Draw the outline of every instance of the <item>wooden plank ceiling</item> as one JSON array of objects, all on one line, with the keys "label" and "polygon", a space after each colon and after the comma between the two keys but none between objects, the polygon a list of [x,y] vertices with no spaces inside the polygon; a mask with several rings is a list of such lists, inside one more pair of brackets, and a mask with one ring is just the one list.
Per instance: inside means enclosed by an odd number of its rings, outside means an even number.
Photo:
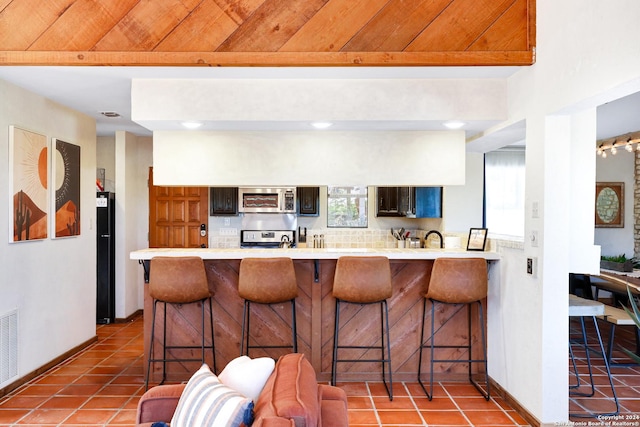
[{"label": "wooden plank ceiling", "polygon": [[531,65],[535,60],[535,0],[46,0],[0,0],[0,65],[137,65],[240,66],[404,66]]}]

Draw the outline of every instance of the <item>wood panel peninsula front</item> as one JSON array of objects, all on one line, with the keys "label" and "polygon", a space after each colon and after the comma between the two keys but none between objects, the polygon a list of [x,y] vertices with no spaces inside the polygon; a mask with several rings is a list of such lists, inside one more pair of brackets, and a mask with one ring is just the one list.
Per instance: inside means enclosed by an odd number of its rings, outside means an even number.
[{"label": "wood panel peninsula front", "polygon": [[[336,262],[341,256],[385,256],[390,259],[393,289],[393,295],[389,301],[391,351],[394,379],[402,381],[415,380],[417,371],[423,296],[428,284],[433,261],[438,257],[485,258],[490,264],[500,259],[496,252],[473,252],[462,250],[432,249],[383,249],[329,248],[325,249],[145,249],[132,252],[129,257],[142,263],[147,279],[151,258],[158,256],[198,256],[203,259],[210,289],[213,295],[213,311],[217,370],[221,370],[228,362],[240,355],[240,346],[243,306],[244,301],[238,296],[238,272],[241,259],[248,257],[288,257],[293,259],[299,291],[296,301],[298,337],[298,351],[304,353],[312,363],[321,382],[330,380],[332,354],[335,302],[331,293]],[[251,339],[254,344],[290,343],[291,310],[287,303],[268,306],[254,304],[252,308]],[[341,310],[341,323],[344,330],[341,334],[341,344],[366,345],[380,341],[378,306],[349,305]],[[200,345],[200,308],[193,304],[168,309],[167,339],[176,342]],[[376,381],[381,379],[380,368],[377,363],[341,364],[337,367],[341,381]],[[462,314],[446,325],[447,331],[442,331],[437,337],[465,342],[467,334],[466,316]],[[188,379],[198,367],[197,363],[167,363],[168,380],[181,381]],[[151,326],[152,301],[145,284],[144,297],[144,313],[145,361],[148,355]],[[434,368],[436,373],[446,373],[448,378],[467,378],[466,364],[439,363]],[[285,349],[252,349],[251,357],[268,356],[277,359]],[[440,306],[435,320],[441,324],[453,312],[451,308]],[[156,326],[156,351],[161,352],[162,318],[160,314]],[[161,380],[162,363],[155,363],[151,377],[151,383]],[[438,354],[438,358],[467,358],[457,350],[448,350],[448,355]],[[480,351],[478,326],[472,331],[474,346]],[[362,350],[351,350],[361,352],[348,357],[371,359],[379,356],[364,355]],[[209,351],[207,363],[213,364]]]}]

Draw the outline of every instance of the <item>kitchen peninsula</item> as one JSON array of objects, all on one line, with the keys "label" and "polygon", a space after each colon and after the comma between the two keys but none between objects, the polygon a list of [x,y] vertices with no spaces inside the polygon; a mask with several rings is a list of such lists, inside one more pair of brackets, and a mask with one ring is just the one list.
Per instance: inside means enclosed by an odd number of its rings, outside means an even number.
[{"label": "kitchen peninsula", "polygon": [[[306,354],[314,367],[321,382],[330,379],[335,305],[331,293],[336,261],[340,256],[387,256],[390,260],[394,295],[389,301],[392,353],[392,366],[395,380],[414,380],[417,371],[423,296],[428,284],[433,260],[440,257],[480,257],[488,260],[490,269],[499,256],[496,252],[468,251],[457,249],[375,249],[369,248],[281,249],[145,249],[132,252],[129,258],[139,261],[144,267],[147,278],[151,258],[155,256],[199,256],[204,260],[207,277],[213,296],[216,361],[219,370],[240,353],[243,300],[237,295],[239,263],[244,257],[289,257],[293,259],[299,291],[296,301],[299,351]],[[260,336],[257,341],[275,343],[288,342],[291,316],[288,304],[257,307],[252,307],[257,314],[251,326],[251,336]],[[176,310],[168,310],[167,340],[186,340],[190,343],[197,343],[200,335],[199,308],[186,305]],[[356,345],[366,344],[380,338],[363,331],[377,331],[379,314],[375,306],[355,306],[343,315],[350,320],[343,326],[351,331],[345,335]],[[380,380],[378,364],[359,363],[340,367],[340,378],[344,380]],[[466,340],[466,316],[462,314],[447,324],[445,335],[455,339]],[[187,379],[199,366],[191,364],[167,364],[168,378],[175,380]],[[437,373],[447,372],[448,378],[466,379],[466,367],[440,364],[435,367]],[[260,349],[252,352],[251,357],[268,356],[277,358],[282,350]],[[152,316],[145,315],[145,359],[148,352]],[[145,285],[144,313],[151,313],[152,302]],[[160,381],[162,365],[158,363],[153,370],[151,381]],[[479,327],[474,325],[473,337],[474,347],[479,349]],[[437,316],[448,316],[454,312],[444,307]],[[465,356],[452,351],[447,357],[456,358]],[[154,347],[161,352],[161,344]]]}]

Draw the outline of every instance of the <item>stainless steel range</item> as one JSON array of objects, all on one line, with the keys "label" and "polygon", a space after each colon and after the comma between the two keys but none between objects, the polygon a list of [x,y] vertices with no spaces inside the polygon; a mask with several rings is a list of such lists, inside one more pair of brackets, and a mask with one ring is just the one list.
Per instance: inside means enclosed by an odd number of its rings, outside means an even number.
[{"label": "stainless steel range", "polygon": [[263,213],[261,214],[244,214],[240,238],[240,246],[243,248],[282,248],[295,247],[296,241],[297,216],[294,214],[275,214]]},{"label": "stainless steel range", "polygon": [[241,246],[244,248],[268,248],[291,247],[295,244],[294,239],[295,241],[294,231],[286,230],[268,230],[264,231],[250,230],[242,230],[241,241]]}]

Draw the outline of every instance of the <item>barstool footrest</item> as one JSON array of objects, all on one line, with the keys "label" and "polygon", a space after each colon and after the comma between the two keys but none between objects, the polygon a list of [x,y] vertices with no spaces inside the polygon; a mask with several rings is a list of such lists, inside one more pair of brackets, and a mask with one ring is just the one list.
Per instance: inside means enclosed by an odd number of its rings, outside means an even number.
[{"label": "barstool footrest", "polygon": [[[166,346],[165,348],[166,350],[175,349],[202,349],[202,346],[200,345],[192,346],[188,346],[184,345],[186,346]],[[208,345],[204,345],[205,349],[210,348],[212,347]]]},{"label": "barstool footrest", "polygon": [[[468,344],[464,345],[434,345],[435,336],[438,331],[434,329],[435,321],[435,304],[439,301],[432,300],[431,315],[431,334],[425,341],[424,336],[427,298],[424,298],[423,309],[420,351],[418,373],[418,382],[430,401],[433,397],[433,379],[434,363],[464,363],[469,365],[468,372],[469,381],[480,393],[487,401],[490,400],[490,387],[488,373],[486,346],[486,338],[484,332],[484,317],[482,304],[479,300],[468,303],[457,308],[453,315],[457,314],[466,305],[467,309],[468,325]],[[481,343],[483,359],[475,359],[471,358],[472,354],[471,331],[471,305],[477,303],[479,308],[478,312],[481,328]],[[436,349],[464,349],[468,351],[469,359],[459,359],[455,360],[447,359],[434,359],[433,356]],[[424,348],[431,350],[430,360],[429,385],[431,392],[428,391],[422,380],[422,356]],[[471,373],[473,363],[479,363],[484,365],[484,372]],[[475,380],[473,379],[473,375],[481,375],[485,377],[485,389]],[[444,323],[448,322],[453,316],[450,316]]]},{"label": "barstool footrest", "polygon": [[[388,258],[383,256],[343,256],[338,259],[334,276],[332,294],[335,299],[335,312],[333,336],[333,354],[331,366],[331,384],[336,385],[337,367],[338,362],[363,363],[381,363],[382,380],[389,396],[389,400],[393,401],[393,370],[391,366],[391,343],[389,321],[389,308],[386,300],[393,296],[393,287],[391,283],[391,270]],[[379,305],[380,309],[380,345],[340,345],[339,341],[340,331],[340,303],[362,306]],[[380,351],[380,357],[376,359],[338,359],[338,353],[339,349],[346,350],[351,349]],[[363,315],[359,310],[354,316]],[[361,308],[365,313],[369,309]],[[372,357],[373,353],[365,356]],[[371,344],[378,344],[377,340]],[[363,358],[366,353],[362,353]],[[387,385],[387,375],[389,381]]]},{"label": "barstool footrest", "polygon": [[256,345],[254,346],[249,346],[245,347],[248,349],[259,348],[268,348],[273,349],[284,348],[288,348],[288,349],[292,347],[291,345],[271,345],[273,346],[266,345]]},{"label": "barstool footrest", "polygon": [[[212,297],[201,299],[192,303],[200,302],[201,306],[201,311],[202,343],[199,345],[166,345],[167,335],[166,329],[167,319],[167,304],[174,305],[184,305],[158,300],[153,300],[152,327],[149,348],[149,354],[147,360],[147,371],[145,377],[145,391],[148,390],[149,381],[152,369],[152,364],[159,362],[163,363],[162,379],[160,384],[164,384],[166,377],[166,363],[175,362],[196,362],[205,363],[206,351],[211,350],[212,354],[213,370],[216,371],[215,338],[213,320],[213,316]],[[162,348],[164,358],[154,358],[154,343],[157,303],[162,303],[164,310],[163,323],[164,327]],[[173,350],[190,350],[201,350],[201,357],[196,359],[194,358],[167,358],[166,351]],[[209,309],[209,321],[211,336],[211,343],[210,345],[205,342],[205,303],[208,299]]]},{"label": "barstool footrest", "polygon": [[[297,326],[295,297],[294,299],[273,303],[260,303],[249,300],[245,300],[244,304],[242,328],[241,346],[240,351],[241,355],[249,356],[250,349],[291,349],[293,353],[298,353]],[[291,304],[291,310],[292,322],[291,326],[292,334],[292,343],[289,345],[284,344],[280,345],[249,345],[250,333],[250,307],[252,303],[270,306],[278,304],[289,303]]]}]

